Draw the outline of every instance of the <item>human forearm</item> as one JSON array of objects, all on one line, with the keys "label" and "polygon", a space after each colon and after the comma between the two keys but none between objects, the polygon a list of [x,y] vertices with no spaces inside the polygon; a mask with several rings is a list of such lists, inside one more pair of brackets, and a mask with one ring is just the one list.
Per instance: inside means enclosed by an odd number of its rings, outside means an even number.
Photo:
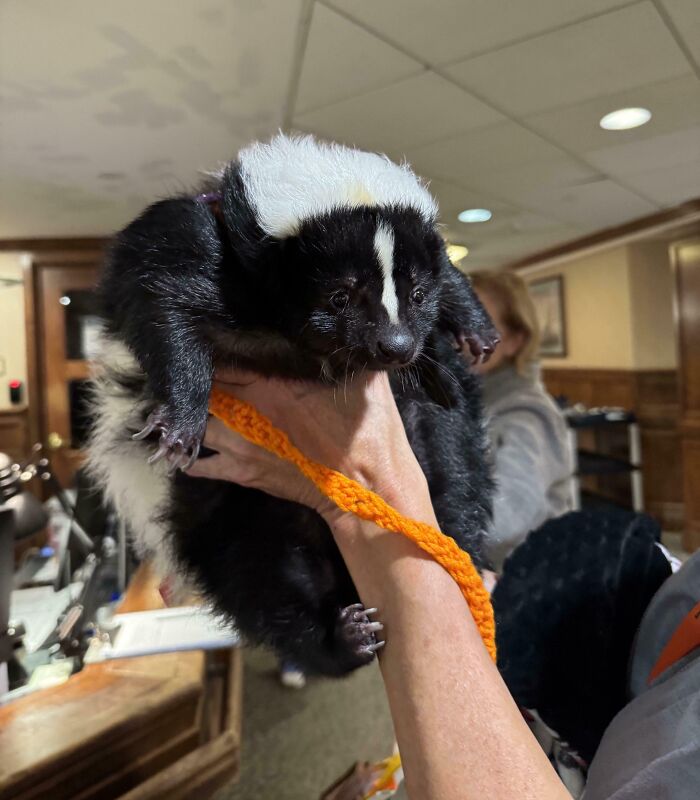
[{"label": "human forearm", "polygon": [[[466,798],[566,798],[566,794],[523,721],[482,644],[461,592],[448,574],[406,538],[339,512],[292,465],[211,423],[205,443],[220,454],[196,464],[191,474],[235,481],[313,507],[327,518],[364,603],[379,607],[388,642],[380,660],[407,775],[408,790],[415,800],[459,800]],[[426,480],[411,450],[385,374],[377,373],[351,385],[347,403],[339,408],[331,391],[317,387],[253,379],[237,383],[235,392],[267,414],[307,456],[362,482],[407,516],[436,525]]]},{"label": "human forearm", "polygon": [[[387,642],[380,661],[404,765],[409,796],[429,800],[462,800],[466,797],[531,798],[568,798],[534,738],[530,733],[481,642],[480,636],[457,585],[444,570],[405,538],[346,515],[333,521],[334,533],[364,603],[379,607]],[[436,524],[428,496],[409,484],[401,497],[391,501],[403,512]]]}]

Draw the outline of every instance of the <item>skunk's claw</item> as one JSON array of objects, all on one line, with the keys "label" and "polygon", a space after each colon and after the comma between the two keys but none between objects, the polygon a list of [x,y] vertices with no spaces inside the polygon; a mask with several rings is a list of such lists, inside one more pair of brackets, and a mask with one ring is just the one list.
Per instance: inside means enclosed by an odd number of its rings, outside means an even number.
[{"label": "skunk's claw", "polygon": [[150,417],[149,417],[145,426],[142,430],[132,435],[132,440],[143,440],[148,436],[155,430],[156,426],[156,421]]},{"label": "skunk's claw", "polygon": [[[152,464],[156,463],[164,457],[169,454],[169,449],[167,445],[161,443],[158,448],[156,452],[147,459],[147,463]],[[162,442],[162,435],[161,437],[161,442]]]},{"label": "skunk's claw", "polygon": [[141,440],[145,439],[153,433],[158,431],[162,434],[166,433],[170,426],[169,417],[164,406],[159,406],[150,413],[146,419],[146,423],[142,430],[132,435],[132,440]]},{"label": "skunk's claw", "polygon": [[188,460],[188,455],[184,450],[181,445],[177,444],[176,445],[169,458],[169,464],[168,475],[170,476],[174,475],[177,470],[182,468],[186,460]]},{"label": "skunk's claw", "polygon": [[490,358],[500,340],[500,336],[497,331],[492,330],[482,334],[471,334],[464,337],[462,344],[468,346],[473,359],[472,364],[486,363]]},{"label": "skunk's claw", "polygon": [[381,622],[369,620],[368,613],[376,613],[377,609],[370,609],[366,611],[361,603],[357,603],[340,610],[336,624],[336,639],[339,644],[355,664],[360,665],[371,662],[375,658],[375,653],[384,646],[385,642],[377,637],[384,627]]},{"label": "skunk's claw", "polygon": [[192,467],[198,458],[201,446],[201,442],[196,442],[193,448],[189,459],[185,465],[181,467],[182,471],[186,472]]},{"label": "skunk's claw", "polygon": [[193,465],[199,454],[205,426],[201,426],[201,430],[190,430],[186,425],[180,426],[171,423],[169,414],[165,408],[159,407],[150,414],[143,429],[131,437],[135,440],[142,440],[156,432],[160,433],[157,450],[147,458],[148,464],[154,464],[163,459],[167,461],[169,467],[168,474],[172,475],[179,469],[185,472]]}]

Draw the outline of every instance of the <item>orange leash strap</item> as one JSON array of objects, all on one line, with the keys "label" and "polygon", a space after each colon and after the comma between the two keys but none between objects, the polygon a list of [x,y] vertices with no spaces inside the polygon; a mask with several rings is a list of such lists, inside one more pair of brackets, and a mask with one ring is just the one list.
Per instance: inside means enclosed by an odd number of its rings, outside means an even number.
[{"label": "orange leash strap", "polygon": [[253,443],[292,463],[343,511],[349,512],[386,530],[404,534],[435,559],[453,578],[459,586],[480,632],[483,641],[494,662],[496,658],[495,623],[490,597],[468,554],[459,548],[453,539],[427,524],[403,516],[376,494],[344,475],[309,459],[292,444],[289,438],[251,405],[215,388],[210,397],[210,412],[231,429]]}]

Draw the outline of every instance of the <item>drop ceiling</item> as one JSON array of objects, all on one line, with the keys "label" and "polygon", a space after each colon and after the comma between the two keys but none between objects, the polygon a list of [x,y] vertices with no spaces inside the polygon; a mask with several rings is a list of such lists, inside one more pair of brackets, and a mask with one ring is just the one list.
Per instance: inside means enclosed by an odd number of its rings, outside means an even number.
[{"label": "drop ceiling", "polygon": [[[107,235],[154,198],[195,186],[200,172],[232,157],[249,139],[270,136],[277,128],[306,131],[407,159],[430,184],[439,201],[447,236],[471,249],[465,266],[493,267],[555,245],[700,196],[700,1],[692,0],[350,0],[193,0],[182,2],[124,0],[111,6],[82,0],[4,0],[0,5],[0,238]],[[597,122],[609,110],[630,105],[649,107],[654,115],[648,125],[631,131],[603,132]],[[492,209],[492,221],[474,226],[457,222],[457,212],[472,206]]]}]

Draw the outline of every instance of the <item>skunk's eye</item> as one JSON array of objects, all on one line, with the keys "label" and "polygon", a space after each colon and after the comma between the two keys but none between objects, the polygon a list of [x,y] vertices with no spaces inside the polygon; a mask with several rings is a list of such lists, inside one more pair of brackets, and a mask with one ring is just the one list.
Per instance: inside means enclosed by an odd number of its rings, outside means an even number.
[{"label": "skunk's eye", "polygon": [[415,304],[420,305],[424,300],[424,295],[423,290],[417,287],[411,293],[411,299]]},{"label": "skunk's eye", "polygon": [[331,302],[337,310],[344,310],[347,305],[349,300],[349,294],[345,291],[338,291],[333,294],[331,298]]}]

